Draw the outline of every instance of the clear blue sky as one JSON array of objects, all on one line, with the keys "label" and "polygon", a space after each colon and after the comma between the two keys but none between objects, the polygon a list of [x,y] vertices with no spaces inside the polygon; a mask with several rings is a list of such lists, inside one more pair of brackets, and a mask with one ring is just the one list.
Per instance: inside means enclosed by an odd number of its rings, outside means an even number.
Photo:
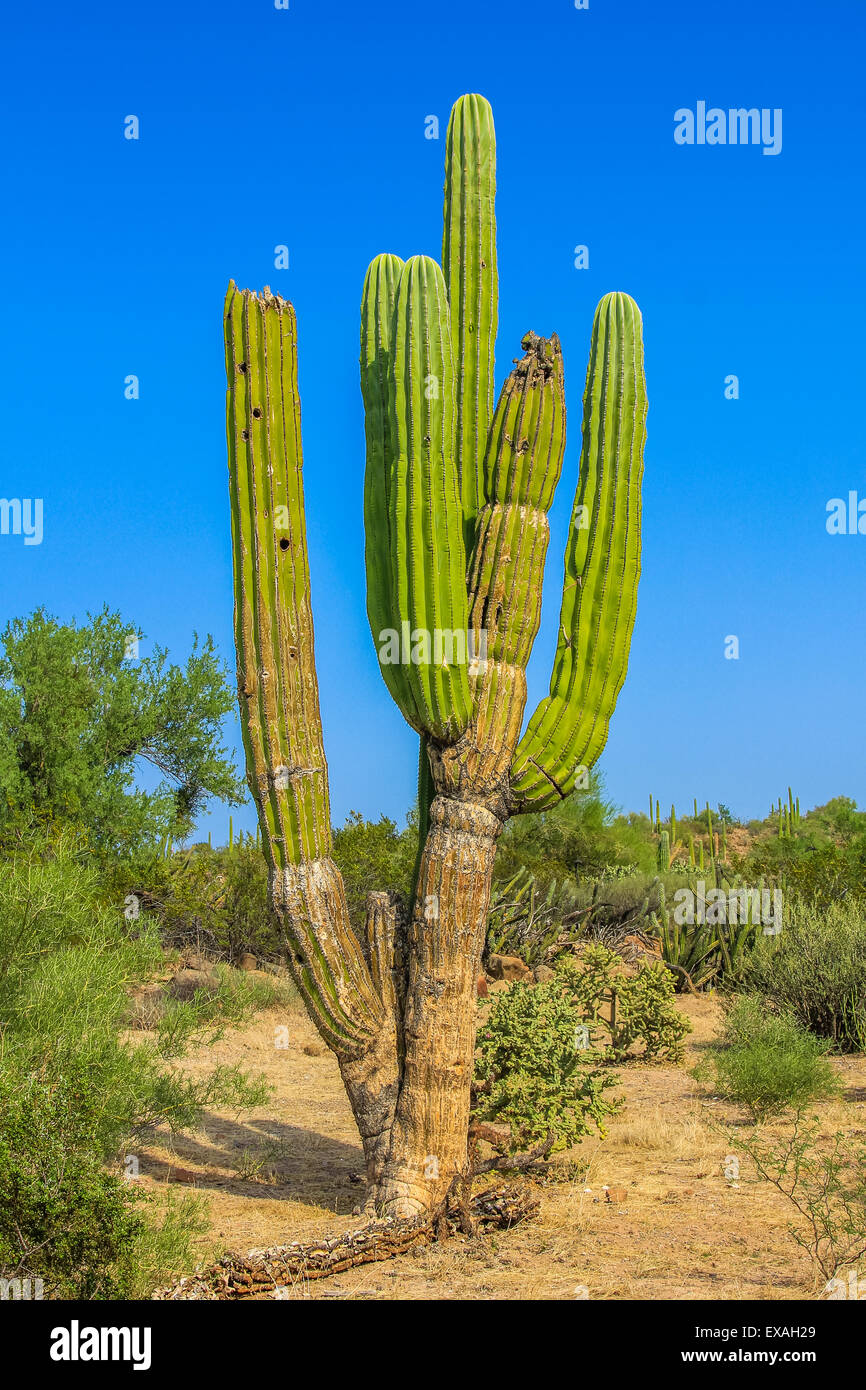
[{"label": "clear blue sky", "polygon": [[[445,124],[454,98],[480,91],[493,104],[499,147],[500,321],[497,386],[528,329],[562,337],[571,437],[553,522],[543,621],[529,676],[533,700],[546,693],[558,613],[562,555],[579,454],[580,405],[593,307],[606,290],[627,290],[643,308],[650,407],[645,478],[643,571],[629,673],[602,762],[610,795],[625,807],[721,799],[740,815],[762,814],[790,781],[806,807],[842,793],[866,802],[864,586],[866,536],[828,536],[826,501],[866,490],[864,462],[864,75],[866,8],[861,0],[654,0],[592,0],[586,12],[566,0],[443,0],[438,4],[293,0],[286,12],[263,0],[22,6],[4,19],[4,79],[0,99],[7,213],[0,227],[6,319],[1,346],[3,426],[0,496],[45,499],[43,544],[0,535],[0,619],[44,606],[65,620],[110,603],[181,659],[195,630],[213,635],[233,665],[221,313],[226,282],[273,287],[298,309],[308,519],[320,682],[335,822],[352,808],[401,819],[414,795],[416,742],[381,684],[365,616],[362,525],[363,427],[357,368],[359,299],[364,270],[375,252],[440,254]],[[783,109],[783,151],[674,144],[674,111],[707,105]],[[424,117],[438,114],[442,139],[424,139]],[[589,245],[590,269],[574,269],[574,245]],[[140,117],[140,140],[123,139],[126,115]],[[274,269],[274,246],[289,245],[290,269]],[[140,377],[140,400],[124,400],[126,375]],[[724,660],[726,635],[740,637],[740,660]],[[740,400],[725,400],[726,375],[739,376]],[[221,841],[228,813],[218,807],[209,823]]]}]

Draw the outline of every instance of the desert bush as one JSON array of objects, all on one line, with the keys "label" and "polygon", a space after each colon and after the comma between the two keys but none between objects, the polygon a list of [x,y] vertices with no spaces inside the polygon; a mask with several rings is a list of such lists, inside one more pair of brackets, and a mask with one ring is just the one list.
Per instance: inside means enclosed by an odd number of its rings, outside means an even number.
[{"label": "desert bush", "polygon": [[155,1268],[182,1245],[198,1219],[190,1206],[155,1224],[149,1205],[123,1184],[121,1162],[131,1146],[158,1123],[179,1131],[196,1126],[206,1108],[220,1104],[239,1110],[265,1101],[268,1088],[237,1068],[217,1067],[196,1078],[185,1077],[171,1064],[193,1043],[213,1036],[228,1022],[239,1021],[255,996],[255,986],[242,979],[222,981],[214,997],[170,1004],[152,1037],[132,1043],[121,1034],[130,1008],[130,990],[147,981],[164,963],[156,927],[143,919],[131,924],[104,902],[99,879],[76,839],[62,834],[23,849],[4,864],[0,887],[0,1274],[19,1278],[24,1270],[71,1297],[118,1297],[141,1285],[145,1267]]},{"label": "desert bush", "polygon": [[372,891],[397,892],[407,903],[411,898],[414,886],[414,875],[418,846],[417,819],[415,813],[410,814],[407,825],[399,831],[395,822],[382,815],[377,822],[366,820],[357,812],[351,812],[343,826],[334,831],[333,857],[342,875],[346,890],[350,919],[355,930],[363,935],[367,894]]},{"label": "desert bush", "polygon": [[792,1013],[807,1031],[830,1041],[835,1052],[866,1051],[866,906],[852,900],[823,908],[796,902],[789,907],[781,932],[775,937],[759,939],[754,951],[744,960],[738,978],[739,988],[762,996],[778,1009]]},{"label": "desert bush", "polygon": [[128,892],[136,893],[145,912],[158,922],[164,944],[179,948],[191,946],[197,951],[232,962],[248,951],[264,959],[277,960],[286,949],[281,930],[268,900],[268,873],[265,858],[253,837],[246,837],[230,848],[213,849],[205,843],[171,853],[167,858],[155,857],[147,864],[117,865],[110,884],[116,900],[122,901]]},{"label": "desert bush", "polygon": [[866,1253],[866,1145],[837,1133],[830,1141],[822,1141],[817,1121],[797,1111],[784,1135],[763,1140],[755,1131],[751,1136],[727,1131],[731,1146],[750,1157],[758,1177],[778,1190],[796,1211],[796,1218],[788,1227],[789,1235],[810,1258],[815,1272],[830,1281],[861,1265]]},{"label": "desert bush", "polygon": [[755,1123],[836,1095],[840,1088],[840,1080],[827,1055],[829,1045],[808,1032],[793,1015],[769,1013],[763,1001],[752,996],[740,996],[728,1006],[721,1038],[710,1045],[706,1056],[695,1070],[697,1078],[710,1082],[714,1091],[725,1099],[744,1106]]},{"label": "desert bush", "polygon": [[605,1118],[617,1110],[620,1104],[605,1093],[618,1082],[608,1069],[610,1062],[624,1060],[634,1046],[640,1047],[643,1056],[679,1060],[690,1024],[676,1011],[672,982],[661,964],[645,965],[632,977],[625,972],[623,959],[600,944],[586,945],[580,959],[564,957],[557,962],[553,979],[533,985],[521,981],[499,995],[480,1029],[476,1075],[479,1119],[507,1122],[511,1128],[513,1149],[527,1148],[553,1135],[553,1148],[566,1147],[596,1127],[603,1135]]},{"label": "desert bush", "polygon": [[657,851],[649,833],[649,822],[646,816],[621,814],[606,797],[600,775],[593,769],[586,788],[578,789],[552,811],[517,817],[508,821],[499,840],[494,875],[495,881],[508,881],[523,867],[533,876],[543,894],[555,879],[559,884],[588,882],[616,877],[624,871],[653,873]]},{"label": "desert bush", "polygon": [[38,1077],[23,1078],[0,1072],[0,1267],[0,1277],[42,1279],[46,1298],[123,1299],[146,1297],[163,1279],[194,1264],[193,1240],[207,1228],[206,1206],[197,1195],[171,1199],[166,1210],[157,1216],[152,1200],[122,1176],[119,1164],[107,1167],[103,1136],[92,1106],[95,1096],[85,1077],[63,1076],[50,1083]]},{"label": "desert bush", "polygon": [[618,1109],[620,1103],[605,1093],[618,1083],[616,1076],[603,1067],[593,1065],[594,1053],[582,1047],[578,1031],[581,1020],[563,980],[559,978],[533,986],[521,982],[499,995],[479,1033],[476,1072],[478,1099],[476,1118],[510,1125],[512,1150],[526,1149],[541,1142],[550,1140],[552,1149],[566,1148],[596,1128],[603,1136],[605,1119]]}]

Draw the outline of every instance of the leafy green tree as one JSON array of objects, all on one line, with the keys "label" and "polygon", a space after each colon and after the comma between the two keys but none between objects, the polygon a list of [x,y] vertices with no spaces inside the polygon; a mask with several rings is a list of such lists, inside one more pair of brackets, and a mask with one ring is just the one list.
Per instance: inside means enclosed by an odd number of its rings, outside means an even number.
[{"label": "leafy green tree", "polygon": [[[221,723],[235,701],[210,637],[200,647],[197,638],[184,668],[167,664],[167,653],[158,647],[147,657],[129,659],[142,633],[105,608],[82,625],[62,624],[39,608],[29,618],[13,620],[0,636],[3,650],[0,666],[0,827],[31,818],[82,827],[96,850],[107,856],[128,854],[167,835],[183,838],[209,796],[238,804],[246,792],[222,743]],[[135,784],[147,764],[163,777],[154,790],[146,793]]]}]

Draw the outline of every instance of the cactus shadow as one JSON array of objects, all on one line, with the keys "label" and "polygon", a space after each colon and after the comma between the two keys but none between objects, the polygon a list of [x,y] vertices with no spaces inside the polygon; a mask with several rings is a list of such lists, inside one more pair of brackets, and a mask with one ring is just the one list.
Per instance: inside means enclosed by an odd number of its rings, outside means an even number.
[{"label": "cactus shadow", "polygon": [[295,1201],[323,1208],[337,1214],[347,1214],[357,1205],[363,1192],[363,1182],[356,1179],[365,1172],[361,1143],[348,1143],[299,1126],[268,1118],[239,1121],[206,1113],[199,1131],[190,1135],[178,1135],[170,1142],[170,1153],[148,1154],[141,1165],[144,1173],[155,1180],[205,1190],[217,1190],[260,1200]]}]

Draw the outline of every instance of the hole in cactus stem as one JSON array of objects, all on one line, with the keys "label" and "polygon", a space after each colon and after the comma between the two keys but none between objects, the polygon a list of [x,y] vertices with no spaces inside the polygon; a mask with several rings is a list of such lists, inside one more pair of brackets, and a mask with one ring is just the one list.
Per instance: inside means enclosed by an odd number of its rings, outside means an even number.
[{"label": "hole in cactus stem", "polygon": [[248,428],[242,431],[242,438],[244,441],[248,441],[250,436]]},{"label": "hole in cactus stem", "polygon": [[253,417],[257,419],[262,417],[262,409],[259,407],[255,407],[252,412]]},{"label": "hole in cactus stem", "polygon": [[286,538],[281,538],[279,543],[281,551],[286,551],[289,549],[290,541]]},{"label": "hole in cactus stem", "polygon": [[238,365],[238,371],[241,373],[245,373],[247,369],[247,365],[245,361],[241,361]]}]

